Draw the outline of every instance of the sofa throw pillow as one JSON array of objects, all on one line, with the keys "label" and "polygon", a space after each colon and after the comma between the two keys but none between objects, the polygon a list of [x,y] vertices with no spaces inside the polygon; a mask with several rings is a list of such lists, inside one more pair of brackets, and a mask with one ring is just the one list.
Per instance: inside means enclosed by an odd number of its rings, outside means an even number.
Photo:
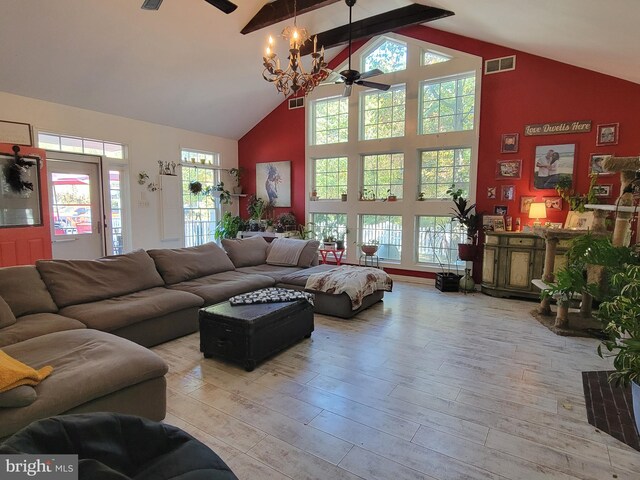
[{"label": "sofa throw pillow", "polygon": [[0,295],[11,308],[14,315],[18,318],[24,315],[38,313],[57,313],[58,309],[41,276],[35,266],[30,265],[0,268]]},{"label": "sofa throw pillow", "polygon": [[222,272],[234,270],[234,266],[224,250],[214,243],[210,242],[199,246],[173,249],[157,249],[149,250],[148,254],[152,257],[159,272],[167,285],[171,285],[185,281]]},{"label": "sofa throw pillow", "polygon": [[12,325],[16,323],[16,319],[11,309],[2,297],[0,297],[0,328],[3,328]]},{"label": "sofa throw pillow", "polygon": [[281,238],[273,241],[267,255],[267,264],[281,266],[296,266],[304,268],[308,268],[313,264],[314,260],[317,261],[317,250],[319,246],[319,242],[315,240],[307,240],[287,238]]},{"label": "sofa throw pillow", "polygon": [[320,245],[320,242],[316,240],[307,240],[306,244],[301,253],[297,265],[298,267],[307,268],[318,264],[318,249]]},{"label": "sofa throw pillow", "polygon": [[33,403],[37,399],[37,394],[33,386],[23,385],[0,393],[0,408],[15,408],[27,406]]},{"label": "sofa throw pillow", "polygon": [[267,258],[267,251],[269,244],[262,236],[254,236],[243,239],[222,239],[222,245],[236,268],[254,266],[264,264]]}]

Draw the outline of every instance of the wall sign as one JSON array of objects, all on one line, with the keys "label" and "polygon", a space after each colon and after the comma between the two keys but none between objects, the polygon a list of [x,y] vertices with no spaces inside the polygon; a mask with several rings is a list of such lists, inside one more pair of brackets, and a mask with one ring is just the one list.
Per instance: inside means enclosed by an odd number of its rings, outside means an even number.
[{"label": "wall sign", "polygon": [[29,124],[9,121],[0,121],[0,142],[26,146],[32,146],[31,126]]},{"label": "wall sign", "polygon": [[550,135],[572,133],[586,133],[591,131],[592,121],[568,121],[566,122],[559,122],[540,124],[525,125],[524,134],[526,136],[531,136]]}]

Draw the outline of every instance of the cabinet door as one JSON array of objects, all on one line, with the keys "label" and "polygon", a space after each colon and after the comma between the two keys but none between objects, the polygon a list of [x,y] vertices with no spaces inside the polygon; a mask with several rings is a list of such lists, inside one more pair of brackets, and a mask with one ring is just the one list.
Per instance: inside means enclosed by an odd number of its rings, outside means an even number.
[{"label": "cabinet door", "polygon": [[490,247],[485,245],[483,262],[482,273],[482,283],[488,285],[495,286],[497,282],[497,274],[498,270],[497,265],[497,259],[498,249],[495,247]]},{"label": "cabinet door", "polygon": [[531,288],[532,272],[533,259],[532,257],[534,251],[530,250],[508,249],[507,257],[506,272],[505,287],[520,290],[530,290]]}]

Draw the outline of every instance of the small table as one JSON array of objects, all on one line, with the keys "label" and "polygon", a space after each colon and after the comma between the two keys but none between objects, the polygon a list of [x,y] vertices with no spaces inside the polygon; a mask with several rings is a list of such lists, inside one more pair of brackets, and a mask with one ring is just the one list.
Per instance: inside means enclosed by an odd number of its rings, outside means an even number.
[{"label": "small table", "polygon": [[331,253],[333,256],[337,266],[340,266],[343,256],[345,249],[319,249],[320,254],[322,258],[322,263],[325,264],[327,263],[327,254]]},{"label": "small table", "polygon": [[284,302],[242,305],[232,306],[228,301],[204,308],[199,311],[200,351],[208,358],[215,356],[242,364],[247,371],[252,371],[259,362],[291,345],[303,338],[309,338],[314,329],[314,320],[313,307],[307,300],[298,300],[294,302]]},{"label": "small table", "polygon": [[359,260],[359,264],[360,266],[371,267],[379,268],[379,258],[377,254],[367,255],[369,254],[362,253],[360,256]]}]

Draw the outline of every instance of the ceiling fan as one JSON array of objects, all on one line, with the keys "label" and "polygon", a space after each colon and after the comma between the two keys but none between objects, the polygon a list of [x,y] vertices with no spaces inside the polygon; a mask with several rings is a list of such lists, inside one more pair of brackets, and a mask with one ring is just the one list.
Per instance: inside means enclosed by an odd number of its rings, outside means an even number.
[{"label": "ceiling fan", "polygon": [[[225,13],[228,14],[232,13],[238,6],[227,0],[204,0],[209,4],[219,9]],[[163,0],[145,0],[140,8],[147,10],[158,10]]]},{"label": "ceiling fan", "polygon": [[332,84],[345,83],[345,89],[343,93],[344,98],[350,96],[354,84],[385,91],[389,89],[391,85],[368,81],[364,79],[383,74],[385,73],[379,69],[375,69],[361,73],[351,68],[352,44],[352,33],[351,29],[352,23],[352,8],[355,4],[357,0],[344,0],[349,8],[349,27],[348,58],[348,69],[341,71],[338,75],[336,72],[332,72],[323,84]]}]

